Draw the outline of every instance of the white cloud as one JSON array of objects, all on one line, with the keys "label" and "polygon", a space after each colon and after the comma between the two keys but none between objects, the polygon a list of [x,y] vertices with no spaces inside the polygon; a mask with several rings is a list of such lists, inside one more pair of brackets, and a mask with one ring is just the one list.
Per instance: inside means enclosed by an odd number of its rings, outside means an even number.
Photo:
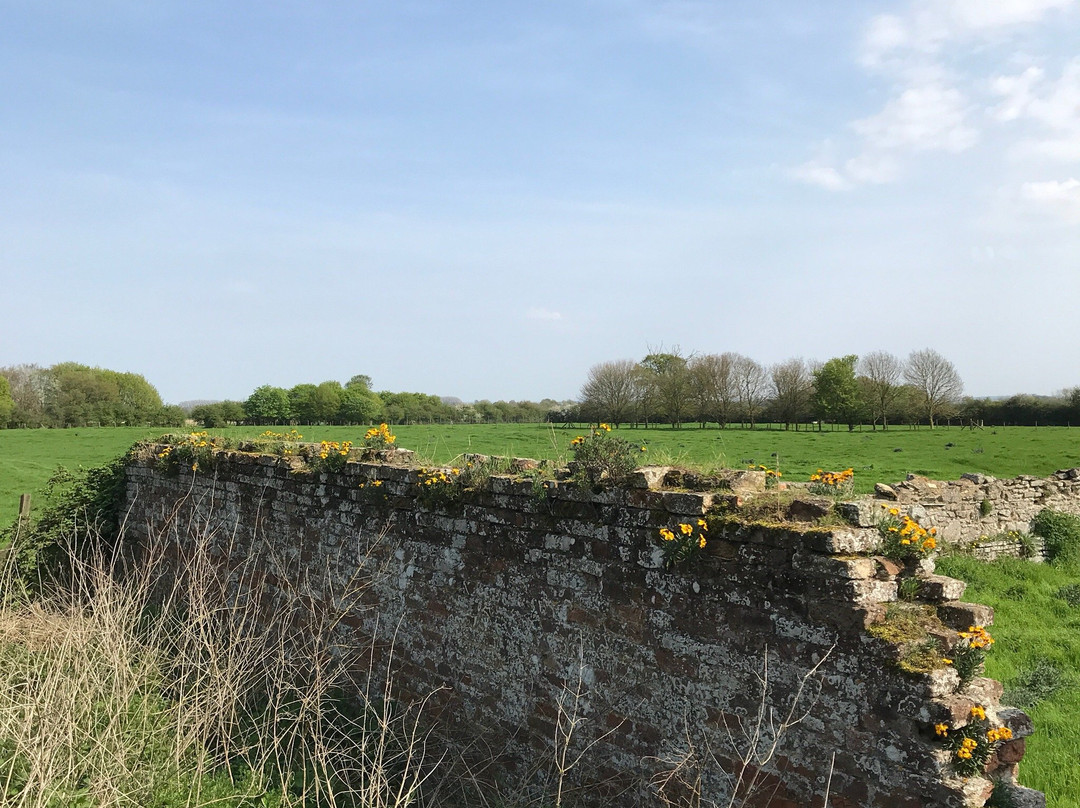
[{"label": "white cloud", "polygon": [[543,321],[558,321],[563,319],[563,315],[559,312],[550,310],[544,308],[532,307],[526,313],[526,318],[530,320]]},{"label": "white cloud", "polygon": [[943,150],[953,152],[962,151],[972,146],[978,138],[978,132],[966,124],[966,104],[963,95],[954,88],[932,84],[906,88],[876,115],[854,122],[851,127],[871,145],[880,149]]},{"label": "white cloud", "polygon": [[1014,76],[998,76],[991,80],[991,91],[1004,98],[1000,103],[990,111],[997,120],[1004,121],[1014,120],[1027,113],[1033,98],[1032,88],[1043,80],[1043,71],[1037,67],[1029,67],[1022,74]]},{"label": "white cloud", "polygon": [[995,77],[990,84],[992,91],[1003,100],[989,110],[991,115],[1001,122],[1026,123],[1035,127],[1037,133],[1023,140],[1013,151],[1019,156],[1061,162],[1080,162],[1080,59],[1073,59],[1063,70],[1058,80],[1047,80],[1042,69],[1031,66],[1019,75]]},{"label": "white cloud", "polygon": [[986,44],[1000,44],[1023,26],[1059,24],[1063,13],[1080,6],[1080,0],[911,0],[902,11],[872,17],[859,42],[859,60],[866,69],[893,84],[890,96],[876,112],[849,122],[848,154],[815,159],[789,172],[794,179],[831,190],[898,181],[905,165],[921,153],[935,151],[956,154],[972,149],[983,139],[984,129],[1022,121],[1021,144],[1010,149],[1014,156],[1072,162],[1080,159],[1080,57],[1069,63],[1056,81],[1048,80],[1043,67],[1032,65],[1015,74],[977,74],[971,66],[995,57],[1004,65],[1010,57]]},{"label": "white cloud", "polygon": [[848,180],[835,168],[819,161],[813,160],[799,166],[791,171],[791,176],[798,181],[817,186],[830,191],[840,191],[852,187]]},{"label": "white cloud", "polygon": [[904,15],[883,14],[873,17],[865,30],[861,46],[861,62],[870,67],[887,66],[896,58],[912,54],[936,54],[952,41],[973,37],[994,37],[1010,27],[1040,22],[1052,12],[1065,10],[1077,4],[1077,0],[915,0]]},{"label": "white cloud", "polygon": [[1028,182],[1022,185],[1021,190],[1022,198],[1040,208],[1069,222],[1080,222],[1080,180],[1071,178],[1063,181]]}]

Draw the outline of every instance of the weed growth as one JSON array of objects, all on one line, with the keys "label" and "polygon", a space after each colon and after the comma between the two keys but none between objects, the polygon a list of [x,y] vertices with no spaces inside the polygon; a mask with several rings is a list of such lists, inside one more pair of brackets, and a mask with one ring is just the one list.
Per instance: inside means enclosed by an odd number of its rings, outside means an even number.
[{"label": "weed growth", "polygon": [[1032,532],[1044,539],[1046,556],[1051,563],[1062,565],[1080,563],[1080,517],[1049,509],[1044,509],[1038,513],[1032,523]]}]

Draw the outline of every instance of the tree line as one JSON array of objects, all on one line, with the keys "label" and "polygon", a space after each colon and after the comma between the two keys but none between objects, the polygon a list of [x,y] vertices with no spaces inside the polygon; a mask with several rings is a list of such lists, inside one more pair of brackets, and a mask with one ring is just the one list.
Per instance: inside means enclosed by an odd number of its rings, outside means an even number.
[{"label": "tree line", "polygon": [[164,405],[157,390],[140,374],[120,372],[69,362],[64,362],[45,368],[32,364],[26,364],[0,368],[0,426],[23,427],[126,426],[177,426],[184,422],[186,414],[181,407]]},{"label": "tree line", "polygon": [[685,423],[739,425],[751,428],[762,422],[783,424],[786,429],[841,424],[853,430],[859,423],[887,429],[890,424],[927,424],[932,428],[941,421],[958,419],[967,424],[1063,425],[1080,424],[1080,387],[1052,397],[1016,396],[1003,400],[963,398],[963,382],[953,363],[932,348],[912,352],[905,361],[884,350],[862,356],[848,355],[818,362],[795,358],[767,366],[739,353],[681,355],[679,351],[651,353],[639,361],[625,360],[603,362],[591,367],[581,392],[577,415],[580,420],[634,425],[669,424],[677,428]]},{"label": "tree line", "polygon": [[682,426],[687,423],[754,426],[767,421],[790,428],[867,424],[884,429],[893,424],[936,424],[943,420],[992,425],[1080,425],[1080,386],[1053,396],[1015,395],[1005,399],[963,397],[963,383],[954,365],[938,352],[926,348],[901,359],[886,351],[836,357],[822,363],[795,358],[767,366],[739,353],[681,355],[680,351],[654,351],[639,361],[625,360],[598,363],[590,369],[577,401],[465,401],[415,392],[373,391],[368,375],[355,375],[347,382],[304,383],[285,388],[262,384],[245,400],[202,404],[187,411],[176,405],[164,405],[156,389],[143,376],[67,362],[45,368],[30,364],[0,368],[0,427],[147,426],[177,427],[190,420],[211,428],[239,424],[302,424],[543,423],[597,423]]},{"label": "tree line", "polygon": [[356,374],[345,384],[335,381],[298,384],[288,389],[271,385],[261,385],[243,402],[227,401],[201,405],[192,409],[191,418],[209,427],[240,423],[271,425],[339,424],[346,425],[385,422],[390,424],[475,423],[538,423],[547,421],[552,411],[561,411],[567,406],[548,398],[540,402],[522,401],[479,401],[467,404],[459,399],[412,392],[372,391],[370,376]]}]

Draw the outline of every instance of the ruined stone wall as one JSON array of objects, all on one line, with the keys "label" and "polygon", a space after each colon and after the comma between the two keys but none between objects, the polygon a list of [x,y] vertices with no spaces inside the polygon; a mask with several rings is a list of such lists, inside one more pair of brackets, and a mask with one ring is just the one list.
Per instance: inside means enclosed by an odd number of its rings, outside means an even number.
[{"label": "ruined stone wall", "polygon": [[[737,776],[756,787],[745,804],[790,808],[822,804],[828,786],[832,808],[982,805],[990,791],[988,778],[957,778],[932,728],[937,721],[963,721],[974,702],[1014,729],[1014,738],[990,764],[998,776],[1013,777],[1029,727],[1020,711],[998,710],[998,684],[979,678],[963,692],[951,667],[912,676],[896,669],[896,648],[865,631],[897,597],[898,578],[915,572],[871,555],[878,538],[872,529],[743,525],[713,509],[720,495],[660,489],[664,475],[639,472],[629,487],[594,493],[573,485],[493,476],[481,489],[441,504],[418,498],[424,486],[418,471],[383,463],[350,463],[339,473],[298,473],[294,459],[219,452],[211,468],[165,470],[151,455],[128,466],[128,537],[136,543],[164,534],[185,542],[194,532],[214,533],[240,554],[262,541],[296,567],[330,571],[336,577],[309,593],[330,607],[353,569],[377,570],[364,597],[341,624],[355,645],[390,649],[399,697],[418,699],[437,691],[430,713],[446,734],[467,737],[500,776],[529,779],[543,790],[569,716],[580,719],[570,743],[571,760],[584,753],[570,777],[590,803],[661,805],[656,784],[693,747],[686,775],[700,771],[703,797],[725,804]],[[921,597],[954,629],[989,622],[989,610],[957,602],[964,585],[922,569]],[[705,519],[709,538],[703,557],[669,569],[664,566],[657,530]],[[819,665],[793,714],[806,716],[785,731],[769,757],[770,731],[756,745],[746,737],[763,705],[770,723],[788,714],[807,673]],[[675,805],[688,795],[672,783],[668,793]]]},{"label": "ruined stone wall", "polygon": [[[1080,469],[1068,469],[1045,478],[1024,475],[1009,479],[999,479],[983,474],[965,474],[956,481],[939,481],[913,475],[903,482],[876,486],[875,500],[865,500],[849,511],[855,523],[869,526],[874,523],[881,505],[895,506],[919,521],[925,527],[936,527],[941,540],[951,544],[972,545],[976,556],[988,558],[1004,555],[1021,555],[1023,551],[1018,542],[996,537],[1011,531],[1028,532],[1035,516],[1045,508],[1080,515]],[[1036,539],[1033,544],[1036,556],[1041,557],[1041,541]]]}]

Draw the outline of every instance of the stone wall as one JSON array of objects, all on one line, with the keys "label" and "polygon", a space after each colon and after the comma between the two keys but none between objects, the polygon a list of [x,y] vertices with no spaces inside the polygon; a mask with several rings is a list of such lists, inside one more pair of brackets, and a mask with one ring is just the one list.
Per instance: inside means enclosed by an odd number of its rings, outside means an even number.
[{"label": "stone wall", "polygon": [[[595,493],[567,483],[493,476],[483,486],[440,504],[422,497],[423,477],[417,470],[386,463],[349,463],[338,473],[303,473],[294,459],[219,451],[211,468],[166,470],[151,451],[128,467],[128,537],[141,544],[166,535],[182,542],[199,531],[225,537],[234,554],[264,542],[295,564],[337,576],[309,594],[329,607],[353,569],[377,570],[363,600],[341,624],[356,646],[373,646],[380,663],[390,651],[400,699],[417,699],[436,693],[427,713],[446,737],[466,737],[486,754],[494,776],[528,780],[543,791],[571,716],[578,718],[568,749],[582,760],[570,774],[585,803],[662,804],[657,787],[681,755],[705,799],[726,804],[737,778],[755,788],[741,804],[787,808],[822,805],[827,786],[832,808],[982,805],[990,792],[988,778],[957,778],[932,727],[938,721],[963,721],[976,702],[1015,733],[990,764],[995,775],[1013,779],[1030,724],[1021,712],[999,708],[1000,685],[981,678],[961,690],[956,672],[947,666],[917,676],[897,670],[897,648],[866,632],[897,597],[898,579],[916,572],[872,555],[878,536],[869,528],[814,528],[740,523],[716,507],[731,495],[662,489],[663,473],[643,470],[625,487]],[[989,609],[958,602],[964,584],[922,570],[921,598],[954,630],[989,622]],[[662,559],[658,530],[705,519],[709,538],[702,558],[668,569]],[[773,726],[793,708],[799,718],[775,742],[769,730],[755,743],[747,737],[762,709]],[[690,804],[674,777],[666,792],[674,805]],[[1038,794],[1017,790],[1018,795],[1037,804]],[[956,633],[943,628],[943,641],[954,642]],[[989,483],[966,483],[981,492]]]},{"label": "stone wall", "polygon": [[[1044,508],[1080,515],[1080,468],[1055,472],[1051,477],[1018,476],[1012,479],[999,479],[983,474],[964,474],[959,481],[939,481],[911,475],[905,481],[891,485],[877,484],[874,498],[855,503],[848,510],[854,523],[868,526],[874,523],[881,505],[894,506],[916,519],[925,527],[936,527],[940,539],[950,544],[971,545],[977,557],[989,558],[1004,555],[1022,555],[1022,549],[1017,541],[1003,538],[1002,534],[1012,531],[1027,533],[1035,516]],[[1036,539],[1033,546],[1036,557],[1041,557],[1042,542]]]}]

